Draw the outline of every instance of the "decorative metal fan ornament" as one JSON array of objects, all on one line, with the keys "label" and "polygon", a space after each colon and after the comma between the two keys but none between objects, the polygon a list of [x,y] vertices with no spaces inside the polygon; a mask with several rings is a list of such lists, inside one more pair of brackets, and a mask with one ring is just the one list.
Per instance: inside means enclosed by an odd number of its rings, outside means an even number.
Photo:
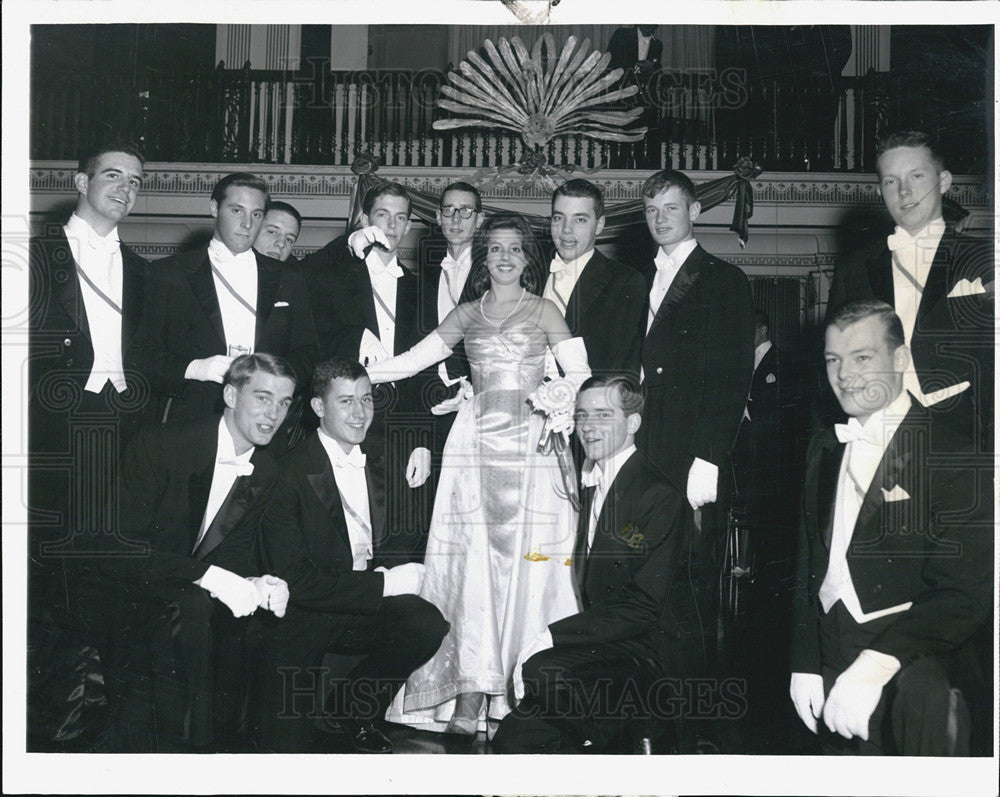
[{"label": "decorative metal fan ornament", "polygon": [[530,53],[518,37],[500,39],[497,47],[488,38],[483,45],[488,61],[472,50],[449,77],[450,84],[442,87],[443,97],[436,104],[458,116],[433,122],[434,129],[451,130],[467,127],[503,128],[519,134],[530,151],[521,163],[482,171],[476,175],[483,190],[489,190],[510,179],[515,172],[524,176],[518,184],[538,183],[551,191],[573,171],[582,171],[573,166],[558,169],[548,166],[543,147],[559,136],[578,134],[601,141],[634,142],[642,140],[648,128],[624,129],[642,114],[642,108],[616,109],[611,105],[638,93],[638,87],[634,85],[615,89],[624,74],[620,68],[605,73],[611,55],[592,49],[588,38],[577,47],[577,39],[571,35],[557,57],[554,36],[546,32],[535,43]]}]

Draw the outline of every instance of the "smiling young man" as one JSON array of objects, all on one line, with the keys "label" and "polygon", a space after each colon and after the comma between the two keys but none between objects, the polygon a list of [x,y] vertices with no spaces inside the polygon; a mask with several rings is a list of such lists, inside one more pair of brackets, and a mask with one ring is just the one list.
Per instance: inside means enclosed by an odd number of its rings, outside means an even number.
[{"label": "smiling young man", "polygon": [[666,169],[647,178],[642,190],[645,218],[651,237],[659,246],[654,260],[645,265],[649,299],[642,353],[643,382],[648,406],[637,439],[639,447],[687,496],[689,507],[687,516],[690,527],[698,529],[695,572],[702,596],[700,615],[709,626],[717,614],[719,568],[724,549],[731,490],[730,456],[746,403],[754,361],[754,310],[749,281],[741,270],[705,252],[694,236],[694,223],[702,211],[692,181],[682,173]]},{"label": "smiling young man", "polygon": [[259,351],[285,357],[292,365],[300,383],[305,381],[318,356],[308,292],[297,268],[253,251],[252,246],[262,224],[269,196],[267,184],[256,175],[235,172],[218,181],[208,206],[215,225],[209,245],[160,260],[152,274],[158,298],[147,303],[143,329],[143,359],[157,403],[153,420],[163,423],[211,416],[222,409],[221,379],[237,355]]},{"label": "smiling young man", "polygon": [[[963,699],[952,678],[968,668],[972,638],[991,615],[993,539],[989,515],[990,488],[978,477],[969,442],[935,426],[941,421],[903,390],[909,357],[900,320],[890,305],[874,299],[847,304],[832,316],[825,335],[826,376],[849,421],[817,435],[808,448],[795,594],[790,693],[798,715],[813,733],[831,731],[823,740],[831,753],[849,739],[852,753],[968,756],[970,747],[969,712],[988,708]],[[948,439],[948,457],[933,449]]]},{"label": "smiling young man", "polygon": [[359,660],[331,694],[325,706],[326,729],[344,734],[356,752],[391,752],[392,744],[377,726],[394,695],[410,673],[434,655],[449,626],[434,606],[418,596],[424,565],[411,560],[419,533],[387,524],[386,473],[380,452],[361,450],[374,415],[373,388],[365,370],[358,362],[335,358],[320,364],[313,375],[311,406],[320,420],[320,428],[283,459],[281,483],[264,521],[260,550],[267,568],[288,581],[290,593],[289,615],[279,622],[265,622],[258,670],[261,680],[260,744],[269,751],[308,752],[312,744],[309,737],[316,713],[305,700],[299,702],[302,711],[290,710],[285,698],[291,690],[307,689],[327,652],[358,655]]},{"label": "smiling young man", "polygon": [[993,451],[994,384],[993,347],[995,256],[990,242],[958,234],[942,217],[942,199],[952,185],[952,174],[946,169],[938,144],[923,132],[911,131],[891,134],[879,142],[877,164],[878,191],[896,226],[894,231],[870,245],[846,254],[838,261],[830,291],[827,313],[831,316],[849,301],[877,298],[893,306],[902,323],[906,343],[911,352],[911,364],[905,376],[905,387],[923,406],[945,408],[950,423],[977,442],[980,452]]},{"label": "smiling young man", "polygon": [[614,707],[626,704],[648,720],[667,707],[668,700],[658,704],[655,696],[668,678],[687,676],[693,650],[701,648],[700,627],[694,620],[694,598],[687,572],[688,540],[684,518],[685,498],[635,446],[635,435],[643,421],[643,391],[632,377],[624,375],[598,375],[585,380],[577,396],[575,415],[576,433],[587,456],[582,476],[583,502],[572,563],[582,602],[582,611],[549,625],[519,656],[514,677],[515,693],[524,697],[516,709],[503,720],[492,744],[502,752],[571,752],[575,746],[593,752],[605,749],[626,720]]},{"label": "smiling young man", "polygon": [[297,263],[299,261],[291,254],[300,233],[302,219],[300,213],[289,203],[278,201],[270,201],[268,205],[259,231],[253,245],[255,250],[259,253],[283,262]]},{"label": "smiling young man", "polygon": [[597,186],[585,179],[572,179],[558,187],[552,196],[551,235],[556,249],[542,296],[555,303],[565,318],[573,337],[583,337],[592,373],[630,373],[638,377],[645,310],[646,289],[641,273],[609,259],[594,247],[605,226],[603,194]]},{"label": "smiling young man", "polygon": [[[224,410],[221,417],[142,428],[123,455],[121,478],[121,539],[107,539],[99,570],[105,575],[109,614],[119,620],[117,656],[101,657],[110,691],[114,749],[139,752],[162,752],[224,750],[234,744],[239,723],[242,636],[248,625],[237,620],[262,608],[282,617],[288,597],[287,584],[271,575],[261,575],[253,552],[263,513],[273,493],[278,474],[276,460],[264,449],[284,422],[295,390],[295,375],[288,364],[275,356],[256,354],[237,357],[223,377]],[[144,673],[142,663],[149,657],[153,671]]]}]

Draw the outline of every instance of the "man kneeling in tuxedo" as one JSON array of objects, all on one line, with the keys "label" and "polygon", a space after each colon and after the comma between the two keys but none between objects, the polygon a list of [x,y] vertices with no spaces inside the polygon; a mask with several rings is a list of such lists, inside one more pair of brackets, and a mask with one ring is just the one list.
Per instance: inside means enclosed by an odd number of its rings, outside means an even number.
[{"label": "man kneeling in tuxedo", "polygon": [[852,740],[848,752],[874,754],[967,755],[969,750],[969,712],[950,677],[968,670],[972,635],[990,617],[993,547],[989,508],[993,469],[975,466],[972,443],[936,426],[943,422],[902,388],[910,357],[899,318],[888,303],[867,299],[847,305],[833,315],[826,330],[825,353],[828,380],[849,422],[816,435],[808,450],[797,566],[790,693],[799,717],[814,734],[822,718],[826,752],[844,752],[843,738]]},{"label": "man kneeling in tuxedo", "polygon": [[[320,420],[320,427],[282,460],[280,484],[262,525],[261,552],[267,568],[287,580],[290,592],[288,615],[279,622],[265,622],[257,672],[261,680],[260,744],[267,751],[301,751],[309,746],[308,731],[318,717],[328,729],[346,733],[357,752],[391,752],[391,742],[376,725],[405,679],[435,653],[450,627],[437,608],[419,596],[424,564],[409,561],[420,538],[416,530],[386,529],[385,468],[373,445],[366,457],[361,448],[374,416],[372,385],[360,363],[336,357],[320,364],[313,373],[311,406]],[[354,654],[359,662],[335,686],[320,714],[310,704],[325,653]]]},{"label": "man kneeling in tuxedo", "polygon": [[[121,534],[102,537],[101,572],[110,578],[105,606],[119,636],[102,663],[113,702],[109,751],[154,752],[230,750],[240,721],[243,648],[248,616],[261,606],[281,617],[289,597],[286,583],[270,575],[258,576],[251,549],[277,477],[277,464],[265,447],[284,421],[295,390],[294,371],[279,357],[260,353],[236,357],[223,377],[223,417],[141,429],[124,453],[121,469]],[[149,688],[141,680],[151,675]]]},{"label": "man kneeling in tuxedo", "polygon": [[587,457],[582,474],[583,498],[573,564],[584,610],[550,625],[520,655],[514,671],[514,693],[522,702],[502,721],[492,744],[501,752],[561,752],[576,748],[602,750],[630,712],[650,715],[658,709],[648,698],[661,684],[686,674],[692,651],[701,646],[688,567],[690,541],[685,538],[684,495],[634,446],[634,436],[641,423],[644,398],[642,388],[629,376],[593,376],[580,387],[575,410],[576,432]]}]

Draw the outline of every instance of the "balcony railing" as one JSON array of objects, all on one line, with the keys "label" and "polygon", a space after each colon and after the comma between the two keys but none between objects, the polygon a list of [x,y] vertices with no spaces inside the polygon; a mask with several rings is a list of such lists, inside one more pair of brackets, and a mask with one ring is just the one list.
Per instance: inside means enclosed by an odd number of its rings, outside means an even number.
[{"label": "balcony railing", "polygon": [[[221,63],[215,71],[199,73],[67,74],[32,76],[31,150],[33,159],[74,159],[82,146],[112,135],[138,141],[148,159],[178,162],[218,162],[350,165],[360,153],[370,153],[387,166],[488,167],[516,163],[525,153],[521,138],[504,131],[435,132],[432,122],[446,114],[435,106],[446,75],[436,70],[324,71],[299,72],[225,69]],[[874,142],[878,134],[896,125],[899,106],[890,73],[872,73],[862,78],[841,78],[837,90],[820,91],[757,81],[731,82],[704,71],[657,73],[642,87],[649,135],[638,144],[614,144],[571,135],[548,145],[548,163],[583,167],[712,169],[727,168],[741,156],[749,156],[769,171],[873,171]],[[951,161],[952,172],[979,173],[985,166],[985,146],[971,146]],[[920,126],[911,103],[907,107],[907,126]]]}]

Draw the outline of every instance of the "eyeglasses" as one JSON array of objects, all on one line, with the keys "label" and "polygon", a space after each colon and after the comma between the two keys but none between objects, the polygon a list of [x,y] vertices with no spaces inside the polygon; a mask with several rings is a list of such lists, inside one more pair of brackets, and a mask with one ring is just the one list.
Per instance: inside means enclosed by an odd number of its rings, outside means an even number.
[{"label": "eyeglasses", "polygon": [[450,205],[440,207],[441,215],[445,218],[452,218],[457,211],[461,219],[469,219],[474,213],[478,212],[474,207],[468,206],[460,206],[458,207]]}]

